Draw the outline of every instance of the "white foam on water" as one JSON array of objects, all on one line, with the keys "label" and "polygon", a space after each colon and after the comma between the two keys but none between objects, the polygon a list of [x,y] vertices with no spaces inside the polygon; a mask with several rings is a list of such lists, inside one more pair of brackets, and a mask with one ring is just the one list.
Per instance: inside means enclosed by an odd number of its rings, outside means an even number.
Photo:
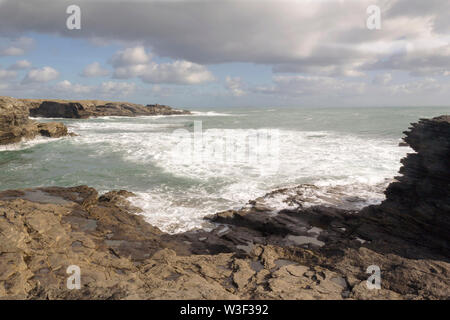
[{"label": "white foam on water", "polygon": [[39,136],[38,137],[31,139],[23,139],[19,142],[6,145],[1,145],[0,148],[0,152],[5,151],[14,151],[25,150],[33,147],[37,145],[44,144],[56,141],[62,139],[62,137],[60,138],[51,138]]},{"label": "white foam on water", "polygon": [[[323,131],[308,131],[257,129],[205,129],[199,144],[193,138],[193,134],[186,131],[183,123],[108,122],[82,121],[69,124],[80,136],[71,139],[72,143],[83,144],[95,144],[95,156],[101,156],[112,150],[125,161],[159,169],[169,177],[188,179],[197,182],[187,186],[162,185],[144,190],[130,190],[138,195],[132,199],[133,204],[141,208],[147,221],[167,232],[175,233],[208,226],[203,217],[223,210],[242,207],[249,201],[278,188],[306,183],[317,186],[305,191],[305,205],[326,204],[355,209],[384,200],[383,192],[388,180],[395,176],[400,166],[399,160],[411,149],[405,147],[399,148],[397,139],[362,137],[355,135]],[[281,195],[267,200],[269,205],[277,210],[291,207],[286,202],[286,197]],[[271,145],[271,139],[263,140],[269,135],[277,136],[278,143]],[[254,149],[255,158],[249,159],[249,147]]]},{"label": "white foam on water", "polygon": [[243,116],[240,114],[233,114],[223,113],[211,111],[205,111],[207,112],[199,111],[191,111],[191,114],[197,116],[207,116],[205,117],[212,116],[227,116],[225,117],[234,116]]}]

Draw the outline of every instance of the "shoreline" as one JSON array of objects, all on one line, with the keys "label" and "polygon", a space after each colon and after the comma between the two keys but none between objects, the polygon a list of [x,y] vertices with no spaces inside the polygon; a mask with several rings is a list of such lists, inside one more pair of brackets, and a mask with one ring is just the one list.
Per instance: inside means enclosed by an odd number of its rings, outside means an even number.
[{"label": "shoreline", "polygon": [[[214,214],[206,219],[218,224],[212,231],[196,230],[170,235],[145,222],[127,200],[132,194],[126,191],[113,191],[100,196],[95,189],[84,186],[68,188],[51,187],[0,192],[0,228],[9,232],[1,234],[1,248],[5,263],[0,266],[4,284],[0,289],[0,296],[19,299],[29,298],[40,299],[209,299],[448,299],[450,295],[448,274],[450,270],[448,192],[450,169],[445,157],[450,147],[450,116],[421,121],[412,127],[405,140],[418,153],[410,154],[402,162],[401,176],[387,188],[385,202],[358,210],[346,210],[322,206],[300,207],[274,212],[256,200],[250,202],[251,206]],[[79,265],[83,273],[81,290],[70,291],[65,288],[65,268],[71,264]],[[372,265],[380,266],[383,279],[381,290],[367,290],[365,269]],[[299,193],[294,202],[302,203]],[[9,262],[16,266],[11,270]]]}]

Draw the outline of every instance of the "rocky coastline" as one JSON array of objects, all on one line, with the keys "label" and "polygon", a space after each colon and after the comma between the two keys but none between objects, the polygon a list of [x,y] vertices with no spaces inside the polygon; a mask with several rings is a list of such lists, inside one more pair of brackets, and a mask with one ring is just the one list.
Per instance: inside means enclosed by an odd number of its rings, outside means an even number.
[{"label": "rocky coastline", "polygon": [[51,118],[55,117],[84,119],[92,117],[109,116],[126,116],[130,117],[139,116],[170,115],[181,115],[192,114],[187,110],[177,110],[165,105],[154,104],[144,105],[125,102],[114,102],[95,100],[67,101],[68,100],[47,100],[25,99],[20,100],[27,106],[32,117],[47,117]]},{"label": "rocky coastline", "polygon": [[17,99],[6,97],[0,97],[0,145],[4,145],[19,142],[23,139],[32,139],[38,136],[41,136],[57,138],[68,135],[68,128],[63,124],[58,122],[40,123],[29,119],[29,110],[27,105],[21,101]]},{"label": "rocky coastline", "polygon": [[0,96],[0,145],[5,145],[19,142],[23,140],[29,140],[39,136],[55,138],[70,135],[74,135],[76,133],[69,133],[67,128],[62,122],[51,122],[41,123],[29,119],[29,117],[56,118],[65,118],[86,119],[91,117],[110,116],[125,116],[129,117],[140,116],[173,115],[181,115],[192,114],[187,110],[177,110],[165,105],[154,104],[145,106],[143,105],[124,102],[110,102],[98,100],[84,100],[78,101],[56,100],[32,99],[18,99],[4,96]]},{"label": "rocky coastline", "polygon": [[[420,120],[407,131],[404,139],[415,151],[402,160],[401,174],[386,190],[386,200],[379,205],[366,207],[361,210],[348,210],[322,205],[302,207],[303,188],[283,189],[254,200],[240,210],[230,210],[205,217],[216,226],[212,231],[194,230],[180,234],[170,235],[147,223],[127,199],[132,193],[122,190],[100,195],[95,189],[85,186],[68,188],[54,187],[0,191],[0,297],[10,299],[450,299],[450,115],[433,118]],[[276,194],[289,194],[288,201],[298,205],[277,212],[266,206],[263,200]],[[68,290],[66,268],[71,265],[80,266],[82,287],[78,290]],[[378,266],[381,271],[381,289],[368,289],[368,266]]]}]

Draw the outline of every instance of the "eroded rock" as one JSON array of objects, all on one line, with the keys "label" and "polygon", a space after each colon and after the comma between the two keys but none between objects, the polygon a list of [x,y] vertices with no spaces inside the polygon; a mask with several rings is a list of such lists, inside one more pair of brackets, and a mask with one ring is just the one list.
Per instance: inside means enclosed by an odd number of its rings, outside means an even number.
[{"label": "eroded rock", "polygon": [[[257,199],[240,210],[231,210],[207,217],[218,226],[212,231],[197,230],[175,235],[166,234],[145,222],[141,216],[135,214],[126,198],[134,195],[124,190],[108,192],[100,197],[95,189],[84,186],[69,188],[55,187],[6,191],[0,192],[0,297],[24,299],[295,299],[450,299],[450,255],[448,249],[448,180],[450,169],[448,160],[450,135],[448,118],[442,117],[434,120],[423,120],[409,131],[405,140],[418,152],[403,160],[402,176],[386,190],[386,202],[357,211],[323,206],[294,206],[278,212],[262,204],[264,199]],[[66,285],[68,265],[78,265],[81,269],[81,290],[69,290]],[[369,290],[367,268],[372,265],[379,266],[381,273],[381,290]],[[306,195],[301,188],[291,192],[286,189],[292,204]]]},{"label": "eroded rock", "polygon": [[20,99],[29,109],[32,117],[48,117],[71,118],[83,119],[91,117],[108,116],[127,116],[131,117],[136,116],[167,115],[172,115],[191,114],[186,110],[177,110],[165,105],[143,105],[124,102],[111,102],[95,100],[68,101],[64,100],[46,100]]},{"label": "eroded rock", "polygon": [[25,139],[31,139],[39,135],[47,137],[52,137],[57,138],[63,136],[68,135],[67,127],[64,124],[55,122],[45,123],[40,123],[30,120],[28,106],[22,101],[8,97],[0,97],[0,145],[4,145],[13,143],[17,143]]}]

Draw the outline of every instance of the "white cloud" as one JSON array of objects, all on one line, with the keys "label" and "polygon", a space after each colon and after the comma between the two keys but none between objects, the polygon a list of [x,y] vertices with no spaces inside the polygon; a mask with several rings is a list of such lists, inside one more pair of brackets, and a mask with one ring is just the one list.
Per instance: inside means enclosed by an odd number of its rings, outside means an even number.
[{"label": "white cloud", "polygon": [[59,72],[53,68],[48,66],[38,69],[33,69],[29,71],[25,77],[22,82],[23,84],[34,83],[47,82],[58,78],[59,76]]},{"label": "white cloud", "polygon": [[16,78],[17,74],[15,71],[10,70],[6,70],[0,69],[0,80],[11,80]]},{"label": "white cloud", "polygon": [[92,92],[94,89],[93,87],[79,84],[73,84],[69,81],[68,80],[64,80],[60,82],[58,82],[55,86],[56,90],[68,93],[87,94]]},{"label": "white cloud", "polygon": [[153,85],[151,89],[152,94],[153,94],[158,97],[166,97],[172,95],[174,91],[174,89],[169,87],[162,87],[159,85]]},{"label": "white cloud", "polygon": [[131,48],[127,48],[118,52],[114,54],[110,61],[114,67],[119,67],[135,65],[145,64],[149,62],[151,58],[151,56],[147,54],[143,46],[139,46]]},{"label": "white cloud", "polygon": [[429,77],[423,79],[394,85],[390,86],[389,89],[390,92],[395,95],[405,95],[431,93],[436,93],[445,90],[445,86],[448,91],[450,85],[444,84],[439,83],[436,79]]},{"label": "white cloud", "polygon": [[230,93],[234,96],[238,97],[243,95],[247,93],[246,92],[243,88],[243,83],[241,78],[239,77],[234,77],[234,78],[227,76],[225,80],[225,86]]},{"label": "white cloud", "polygon": [[31,38],[25,37],[21,37],[10,41],[9,45],[7,46],[3,46],[0,50],[0,56],[20,56],[26,54],[34,45],[34,40]]},{"label": "white cloud", "polygon": [[99,96],[108,97],[114,98],[120,96],[126,96],[134,93],[137,88],[134,83],[124,82],[115,82],[111,81],[103,82],[99,85],[85,85],[81,84],[73,83],[68,80],[64,80],[57,83],[54,88],[55,88],[57,92],[65,95],[74,96],[72,95],[80,96],[86,99],[87,96],[95,98]]},{"label": "white cloud", "polygon": [[204,66],[191,62],[183,60],[179,60],[172,62],[159,64],[151,61],[151,54],[147,54],[145,48],[141,46],[126,49],[118,52],[110,59],[110,63],[115,67],[113,77],[117,79],[127,79],[135,77],[139,77],[145,83],[159,84],[163,83],[172,84],[186,84],[188,85],[206,83],[214,80],[212,73]]},{"label": "white cloud", "polygon": [[91,64],[87,65],[81,74],[84,77],[103,77],[109,75],[109,71],[101,66],[100,63],[96,62],[94,62]]},{"label": "white cloud", "polygon": [[113,77],[116,79],[127,79],[140,76],[146,72],[144,71],[148,68],[148,64],[137,64],[135,65],[130,65],[118,67],[114,69],[114,72]]},{"label": "white cloud", "polygon": [[117,82],[110,81],[106,82],[103,82],[98,90],[101,94],[108,95],[117,95],[124,96],[129,95],[135,92],[136,88],[136,84],[135,83],[123,82]]},{"label": "white cloud", "polygon": [[141,80],[147,83],[158,83],[181,84],[185,84],[189,85],[200,84],[213,81],[215,79],[211,72],[204,66],[187,61],[174,61],[176,62],[160,64],[152,63],[147,66],[140,76]]},{"label": "white cloud", "polygon": [[[64,9],[64,4],[50,0],[10,0],[3,2],[0,12],[0,30],[23,32],[60,33],[68,37],[83,37],[107,43],[112,41],[134,43],[140,43],[144,46],[151,47],[154,54],[180,61],[189,61],[201,65],[214,63],[243,62],[270,65],[275,72],[290,72],[329,76],[361,76],[369,66],[380,70],[387,64],[409,72],[425,53],[428,57],[423,62],[420,72],[438,73],[448,65],[448,53],[436,60],[428,51],[440,52],[449,42],[448,32],[450,25],[450,2],[443,0],[427,0],[425,5],[423,0],[397,0],[319,1],[303,0],[281,1],[276,0],[254,1],[136,1],[131,5],[122,1],[108,2],[108,15],[104,11],[105,1],[93,0],[79,0],[79,5],[83,7],[83,23],[90,26],[73,33],[61,28],[60,14]],[[142,46],[122,52],[112,60],[115,68],[132,65],[136,67],[116,71],[116,78],[123,78],[142,71],[142,65],[148,64],[150,59]],[[375,31],[366,29],[366,8],[370,5],[379,5],[382,10],[382,29]],[[389,64],[390,57],[399,45],[405,48],[408,54]],[[118,21],[110,17],[122,17]],[[409,60],[415,54],[417,59]]]},{"label": "white cloud", "polygon": [[386,73],[384,74],[376,75],[373,80],[373,83],[377,85],[385,85],[389,84],[392,80],[392,74],[390,73]]},{"label": "white cloud", "polygon": [[18,61],[17,61],[7,69],[11,70],[21,70],[30,68],[33,65],[27,60],[20,60]]},{"label": "white cloud", "polygon": [[280,75],[272,77],[274,84],[270,86],[257,86],[252,89],[253,92],[267,94],[283,96],[303,96],[307,95],[326,96],[336,96],[354,94],[352,95],[365,93],[366,84],[362,82],[351,82],[332,77],[316,76],[290,76]]},{"label": "white cloud", "polygon": [[[18,33],[23,32],[60,33],[68,37],[83,37],[105,43],[117,42],[140,43],[138,47],[127,49],[116,55],[111,62],[116,69],[115,78],[126,78],[141,73],[151,58],[145,52],[144,46],[151,47],[154,54],[180,61],[189,61],[200,65],[231,62],[246,62],[273,66],[274,72],[287,73],[303,73],[326,76],[362,76],[364,71],[372,68],[378,70],[393,68],[424,74],[446,74],[450,53],[443,53],[445,46],[449,44],[450,2],[443,0],[427,0],[425,5],[423,0],[396,0],[320,1],[302,0],[280,1],[275,0],[255,1],[136,1],[131,5],[122,1],[108,2],[108,14],[104,13],[104,1],[94,0],[79,0],[79,5],[84,8],[83,23],[90,26],[73,33],[61,28],[60,13],[64,8],[64,4],[50,0],[5,0],[0,11],[0,29]],[[375,31],[366,29],[366,8],[370,5],[378,5],[382,10],[382,29]],[[398,49],[408,54],[391,57]],[[120,20],[110,18],[117,15]],[[417,62],[420,66],[414,67]]]},{"label": "white cloud", "polygon": [[6,48],[1,51],[0,50],[0,55],[9,56],[18,56],[23,55],[25,54],[25,50],[21,48],[15,47],[10,47]]}]

